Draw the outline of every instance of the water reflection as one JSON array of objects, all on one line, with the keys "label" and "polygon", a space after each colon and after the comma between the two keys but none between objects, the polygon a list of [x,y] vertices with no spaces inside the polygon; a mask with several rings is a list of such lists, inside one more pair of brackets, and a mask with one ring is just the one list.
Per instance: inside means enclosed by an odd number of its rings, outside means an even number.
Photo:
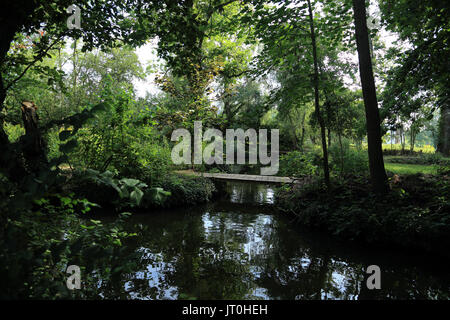
[{"label": "water reflection", "polygon": [[[447,270],[431,261],[403,256],[395,252],[377,252],[340,242],[326,236],[301,230],[294,226],[287,217],[272,214],[272,207],[250,206],[251,203],[268,204],[273,203],[273,190],[262,185],[236,183],[230,184],[223,200],[211,205],[179,210],[136,215],[132,219],[133,224],[139,223],[149,228],[135,241],[133,249],[140,253],[139,266],[135,272],[124,275],[115,291],[104,293],[110,296],[131,299],[355,299],[393,298],[398,299],[448,299],[450,281]],[[371,291],[366,288],[366,267],[372,264],[380,265],[382,272],[382,290]]]},{"label": "water reflection", "polygon": [[272,204],[274,203],[274,189],[270,185],[266,185],[257,183],[233,182],[235,183],[227,183],[224,189],[227,191],[227,197],[228,201],[232,203],[249,204],[257,205]]}]

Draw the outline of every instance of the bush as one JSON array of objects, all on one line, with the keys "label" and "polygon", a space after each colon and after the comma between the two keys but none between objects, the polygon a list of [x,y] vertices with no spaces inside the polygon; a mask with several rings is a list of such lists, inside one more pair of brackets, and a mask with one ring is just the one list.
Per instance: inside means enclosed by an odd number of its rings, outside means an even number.
[{"label": "bush", "polygon": [[213,197],[216,191],[215,187],[211,180],[201,177],[181,175],[176,175],[172,174],[165,177],[156,183],[156,185],[171,193],[169,199],[161,206],[166,207],[173,207],[187,205],[193,205],[210,201]]},{"label": "bush", "polygon": [[77,171],[74,176],[71,182],[73,186],[72,189],[92,202],[98,203],[104,207],[111,207],[118,211],[131,208],[147,208],[156,205],[162,205],[170,193],[160,188],[148,188],[147,184],[139,180],[130,178],[118,178],[113,172],[107,171],[102,173],[89,169],[85,171]]},{"label": "bush", "polygon": [[368,173],[369,167],[368,157],[367,150],[353,148],[346,139],[343,139],[342,150],[338,144],[334,144],[329,148],[330,162],[330,167],[332,172],[336,172],[342,175],[349,174],[364,175]]},{"label": "bush", "polygon": [[171,150],[167,144],[148,143],[140,146],[135,146],[135,149],[138,150],[138,156],[139,168],[135,168],[137,173],[136,177],[143,180],[150,185],[166,176],[170,172],[172,160],[171,159]]},{"label": "bush", "polygon": [[315,153],[303,153],[299,151],[293,151],[285,154],[280,157],[280,167],[278,175],[281,176],[289,176],[293,177],[306,176],[310,176],[318,174],[320,160],[320,156]]},{"label": "bush", "polygon": [[8,135],[9,141],[14,142],[18,141],[20,137],[24,135],[25,134],[25,130],[23,126],[21,125],[14,125],[7,122],[5,122],[4,127],[4,129],[7,135]]},{"label": "bush", "polygon": [[[383,144],[382,148],[383,150],[383,154],[386,155],[396,156],[397,155],[410,155],[412,156],[426,154],[432,154],[436,152],[435,148],[433,146],[427,145],[420,147],[415,147],[413,152],[412,150],[411,152],[409,145],[405,145],[405,149],[402,149],[402,145],[400,144]],[[367,150],[367,145],[365,145],[365,146]]]},{"label": "bush", "polygon": [[49,160],[56,159],[62,155],[61,151],[59,150],[59,146],[61,142],[59,138],[59,134],[58,130],[54,129],[50,129],[46,134],[46,138],[47,144],[48,155],[47,155]]},{"label": "bush", "polygon": [[431,165],[450,166],[450,159],[444,157],[438,153],[429,153],[418,156],[406,156],[388,157],[385,162],[395,163],[410,164]]},{"label": "bush", "polygon": [[[89,219],[87,215],[90,208],[93,204],[83,199],[76,199],[71,195],[54,194],[33,200],[32,207],[19,212],[7,211],[1,213],[8,218],[0,226],[0,273],[3,282],[0,288],[0,299],[95,299],[102,298],[104,288],[115,284],[116,279],[135,268],[139,260],[137,254],[131,253],[124,245],[124,240],[136,234],[125,232],[123,220],[129,215],[123,213],[116,222],[106,225],[97,220]],[[66,270],[69,265],[80,265],[82,276],[81,283],[83,290],[69,290],[66,286],[67,275]],[[9,200],[10,207],[14,206],[14,200]],[[125,255],[127,261],[124,265],[122,260]]]},{"label": "bush", "polygon": [[367,177],[348,177],[333,183],[333,190],[327,191],[323,185],[317,184],[281,187],[276,191],[276,205],[282,211],[296,216],[299,223],[313,228],[325,230],[344,239],[356,240],[379,245],[392,245],[412,249],[421,249],[448,256],[449,252],[441,250],[450,244],[450,186],[449,176],[426,176],[418,175],[401,176],[391,180],[391,192],[385,196],[375,196],[370,189],[370,183]]}]

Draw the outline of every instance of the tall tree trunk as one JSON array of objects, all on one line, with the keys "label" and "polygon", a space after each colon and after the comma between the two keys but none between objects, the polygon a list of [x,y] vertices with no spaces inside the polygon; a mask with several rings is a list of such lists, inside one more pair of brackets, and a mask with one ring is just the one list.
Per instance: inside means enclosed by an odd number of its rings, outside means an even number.
[{"label": "tall tree trunk", "polygon": [[338,133],[338,137],[340,149],[341,165],[341,175],[345,174],[344,173],[344,158],[343,149],[342,138],[340,133]]},{"label": "tall tree trunk", "polygon": [[413,153],[414,151],[416,135],[416,132],[414,126],[414,122],[411,126],[410,131],[410,152]]},{"label": "tall tree trunk", "polygon": [[327,138],[328,142],[328,148],[332,147],[331,146],[331,131],[329,127],[327,130],[328,136],[328,140]]},{"label": "tall tree trunk", "polygon": [[439,123],[439,128],[438,143],[437,150],[441,153],[447,156],[450,156],[450,106],[446,105],[448,106],[442,106],[441,109],[441,117]]},{"label": "tall tree trunk", "polygon": [[401,154],[405,154],[406,139],[403,127],[403,125],[400,129],[400,134],[401,150]]},{"label": "tall tree trunk", "polygon": [[308,5],[310,25],[310,34],[312,43],[314,66],[314,80],[315,102],[315,112],[317,116],[321,131],[321,135],[323,155],[323,166],[325,183],[328,188],[330,187],[330,176],[329,171],[328,156],[326,136],[326,130],[323,118],[320,111],[319,96],[319,73],[317,51],[317,47],[315,31],[314,22],[313,12],[310,0],[308,0]]},{"label": "tall tree trunk", "polygon": [[300,140],[300,150],[303,151],[303,149],[305,134],[306,130],[305,129],[305,124],[306,112],[303,113],[302,122],[302,130]]},{"label": "tall tree trunk", "polygon": [[353,0],[354,17],[356,30],[356,37],[359,60],[359,65],[365,108],[367,127],[368,149],[370,173],[373,190],[377,193],[387,193],[389,189],[387,181],[387,177],[385,169],[382,148],[382,143],[379,112],[374,78],[369,43],[369,37],[366,18],[366,13],[365,0]]}]

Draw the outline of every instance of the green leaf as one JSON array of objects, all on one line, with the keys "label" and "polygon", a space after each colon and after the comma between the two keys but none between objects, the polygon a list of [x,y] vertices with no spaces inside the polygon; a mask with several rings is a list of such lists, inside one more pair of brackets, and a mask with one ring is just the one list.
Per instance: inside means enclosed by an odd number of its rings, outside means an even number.
[{"label": "green leaf", "polygon": [[135,203],[133,204],[139,205],[141,201],[144,194],[141,190],[136,188],[135,190],[131,192],[130,197],[130,199]]},{"label": "green leaf", "polygon": [[119,181],[123,182],[126,186],[133,187],[134,187],[141,183],[141,181],[134,179],[126,178],[124,178]]}]

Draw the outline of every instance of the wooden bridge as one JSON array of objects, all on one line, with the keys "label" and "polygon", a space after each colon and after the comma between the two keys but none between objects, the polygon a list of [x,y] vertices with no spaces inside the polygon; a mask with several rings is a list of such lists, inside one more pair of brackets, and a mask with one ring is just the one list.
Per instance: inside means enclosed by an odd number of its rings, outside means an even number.
[{"label": "wooden bridge", "polygon": [[[190,171],[189,174],[191,174],[208,178],[220,180],[237,181],[255,182],[266,183],[298,183],[301,182],[297,179],[288,177],[268,176],[257,175],[235,174],[213,173],[201,173]],[[179,172],[182,173],[188,173],[186,172]]]}]

